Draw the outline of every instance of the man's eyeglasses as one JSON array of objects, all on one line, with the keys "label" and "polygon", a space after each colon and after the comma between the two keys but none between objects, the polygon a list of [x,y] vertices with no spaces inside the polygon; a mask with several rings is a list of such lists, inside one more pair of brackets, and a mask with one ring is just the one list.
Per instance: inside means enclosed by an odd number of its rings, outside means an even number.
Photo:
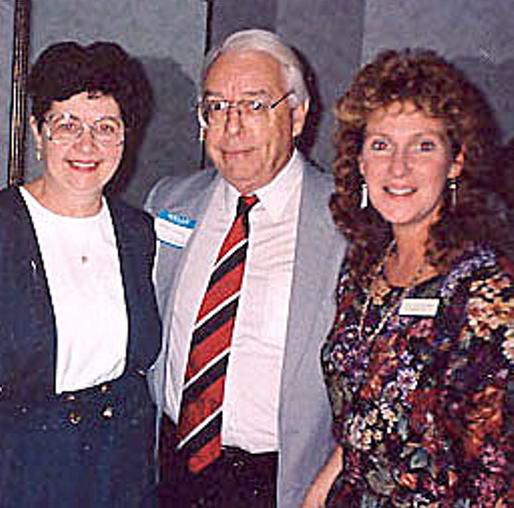
[{"label": "man's eyeglasses", "polygon": [[78,140],[83,134],[86,128],[89,129],[94,140],[105,147],[111,147],[123,144],[125,131],[123,122],[121,118],[108,116],[97,118],[93,123],[88,123],[75,116],[68,113],[62,113],[64,114],[52,115],[45,119],[46,129],[45,133],[48,140],[60,144],[70,144]]},{"label": "man's eyeglasses", "polygon": [[265,99],[244,99],[237,101],[230,101],[222,99],[216,99],[210,98],[202,100],[199,104],[199,116],[201,124],[204,127],[221,125],[225,123],[230,109],[234,109],[238,112],[239,118],[246,122],[260,122],[267,119],[269,111],[275,108],[287,98],[295,92],[291,90],[276,100],[272,101]]}]

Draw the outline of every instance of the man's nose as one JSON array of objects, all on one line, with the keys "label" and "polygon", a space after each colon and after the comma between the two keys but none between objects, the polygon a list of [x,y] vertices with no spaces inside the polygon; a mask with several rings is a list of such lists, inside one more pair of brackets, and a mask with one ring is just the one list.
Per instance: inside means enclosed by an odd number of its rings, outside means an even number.
[{"label": "man's nose", "polygon": [[242,114],[239,106],[235,104],[232,104],[227,108],[225,122],[225,127],[228,132],[233,133],[237,133],[242,127],[243,120],[242,119]]}]

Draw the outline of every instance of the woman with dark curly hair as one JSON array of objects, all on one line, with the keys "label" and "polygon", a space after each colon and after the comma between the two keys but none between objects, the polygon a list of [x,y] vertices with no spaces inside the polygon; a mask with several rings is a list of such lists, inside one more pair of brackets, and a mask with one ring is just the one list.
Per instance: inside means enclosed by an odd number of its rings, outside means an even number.
[{"label": "woman with dark curly hair", "polygon": [[151,218],[115,199],[104,197],[104,188],[118,170],[126,149],[132,148],[149,114],[149,84],[140,64],[115,43],[98,42],[84,47],[72,41],[54,44],[42,52],[30,72],[28,84],[32,103],[31,126],[38,158],[43,166],[40,176],[22,186],[9,188],[0,192],[0,452],[0,504],[1,508],[28,507],[136,508],[152,501],[154,482],[155,409],[147,390],[146,375],[160,347],[160,324],[151,280],[155,241]]},{"label": "woman with dark curly hair", "polygon": [[338,290],[338,310],[332,331],[322,349],[322,363],[334,415],[335,452],[309,489],[303,506],[380,507],[451,506],[501,507],[514,498],[514,290],[512,264],[501,254],[497,211],[483,184],[491,174],[486,163],[496,144],[497,128],[483,97],[456,68],[430,50],[385,51],[359,73],[335,108],[339,127],[337,135],[336,188],[330,204],[336,224],[354,242],[343,267]]}]

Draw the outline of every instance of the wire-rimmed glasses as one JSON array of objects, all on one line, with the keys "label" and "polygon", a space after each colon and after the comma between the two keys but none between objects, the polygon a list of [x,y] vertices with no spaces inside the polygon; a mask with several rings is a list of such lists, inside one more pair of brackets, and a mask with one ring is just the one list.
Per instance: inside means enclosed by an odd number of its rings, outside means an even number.
[{"label": "wire-rimmed glasses", "polygon": [[78,140],[83,134],[86,128],[90,130],[93,140],[106,147],[119,146],[124,142],[125,130],[123,122],[121,118],[112,116],[106,116],[97,118],[91,123],[86,122],[75,116],[69,113],[63,113],[61,114],[53,114],[45,118],[46,136],[49,141],[60,144],[71,144]]},{"label": "wire-rimmed glasses", "polygon": [[253,98],[243,99],[236,101],[229,101],[225,99],[209,98],[201,100],[198,106],[199,118],[202,127],[206,128],[209,126],[216,126],[225,124],[230,110],[235,109],[238,113],[240,119],[244,122],[262,122],[268,118],[268,113],[279,105],[287,98],[295,92],[291,90],[279,98],[273,101],[263,98]]}]

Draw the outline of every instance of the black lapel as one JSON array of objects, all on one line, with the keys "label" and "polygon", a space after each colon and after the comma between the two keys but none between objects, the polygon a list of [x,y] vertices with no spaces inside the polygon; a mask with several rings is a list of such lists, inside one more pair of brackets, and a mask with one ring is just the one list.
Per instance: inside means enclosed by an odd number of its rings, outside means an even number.
[{"label": "black lapel", "polygon": [[1,304],[2,321],[7,325],[2,327],[2,339],[0,367],[1,377],[7,376],[6,389],[12,391],[16,397],[34,399],[44,397],[55,390],[56,340],[56,324],[42,258],[28,210],[18,188],[13,188],[2,192],[0,200],[1,218],[3,244],[1,249],[0,268],[3,285]]},{"label": "black lapel", "polygon": [[132,209],[115,199],[109,199],[108,203],[114,226],[118,249],[126,302],[129,330],[129,346],[127,360],[127,370],[146,371],[155,358],[160,344],[160,326],[154,292],[151,277],[151,272],[155,250],[155,239],[151,231],[151,219],[147,217],[147,223],[139,211]]}]

